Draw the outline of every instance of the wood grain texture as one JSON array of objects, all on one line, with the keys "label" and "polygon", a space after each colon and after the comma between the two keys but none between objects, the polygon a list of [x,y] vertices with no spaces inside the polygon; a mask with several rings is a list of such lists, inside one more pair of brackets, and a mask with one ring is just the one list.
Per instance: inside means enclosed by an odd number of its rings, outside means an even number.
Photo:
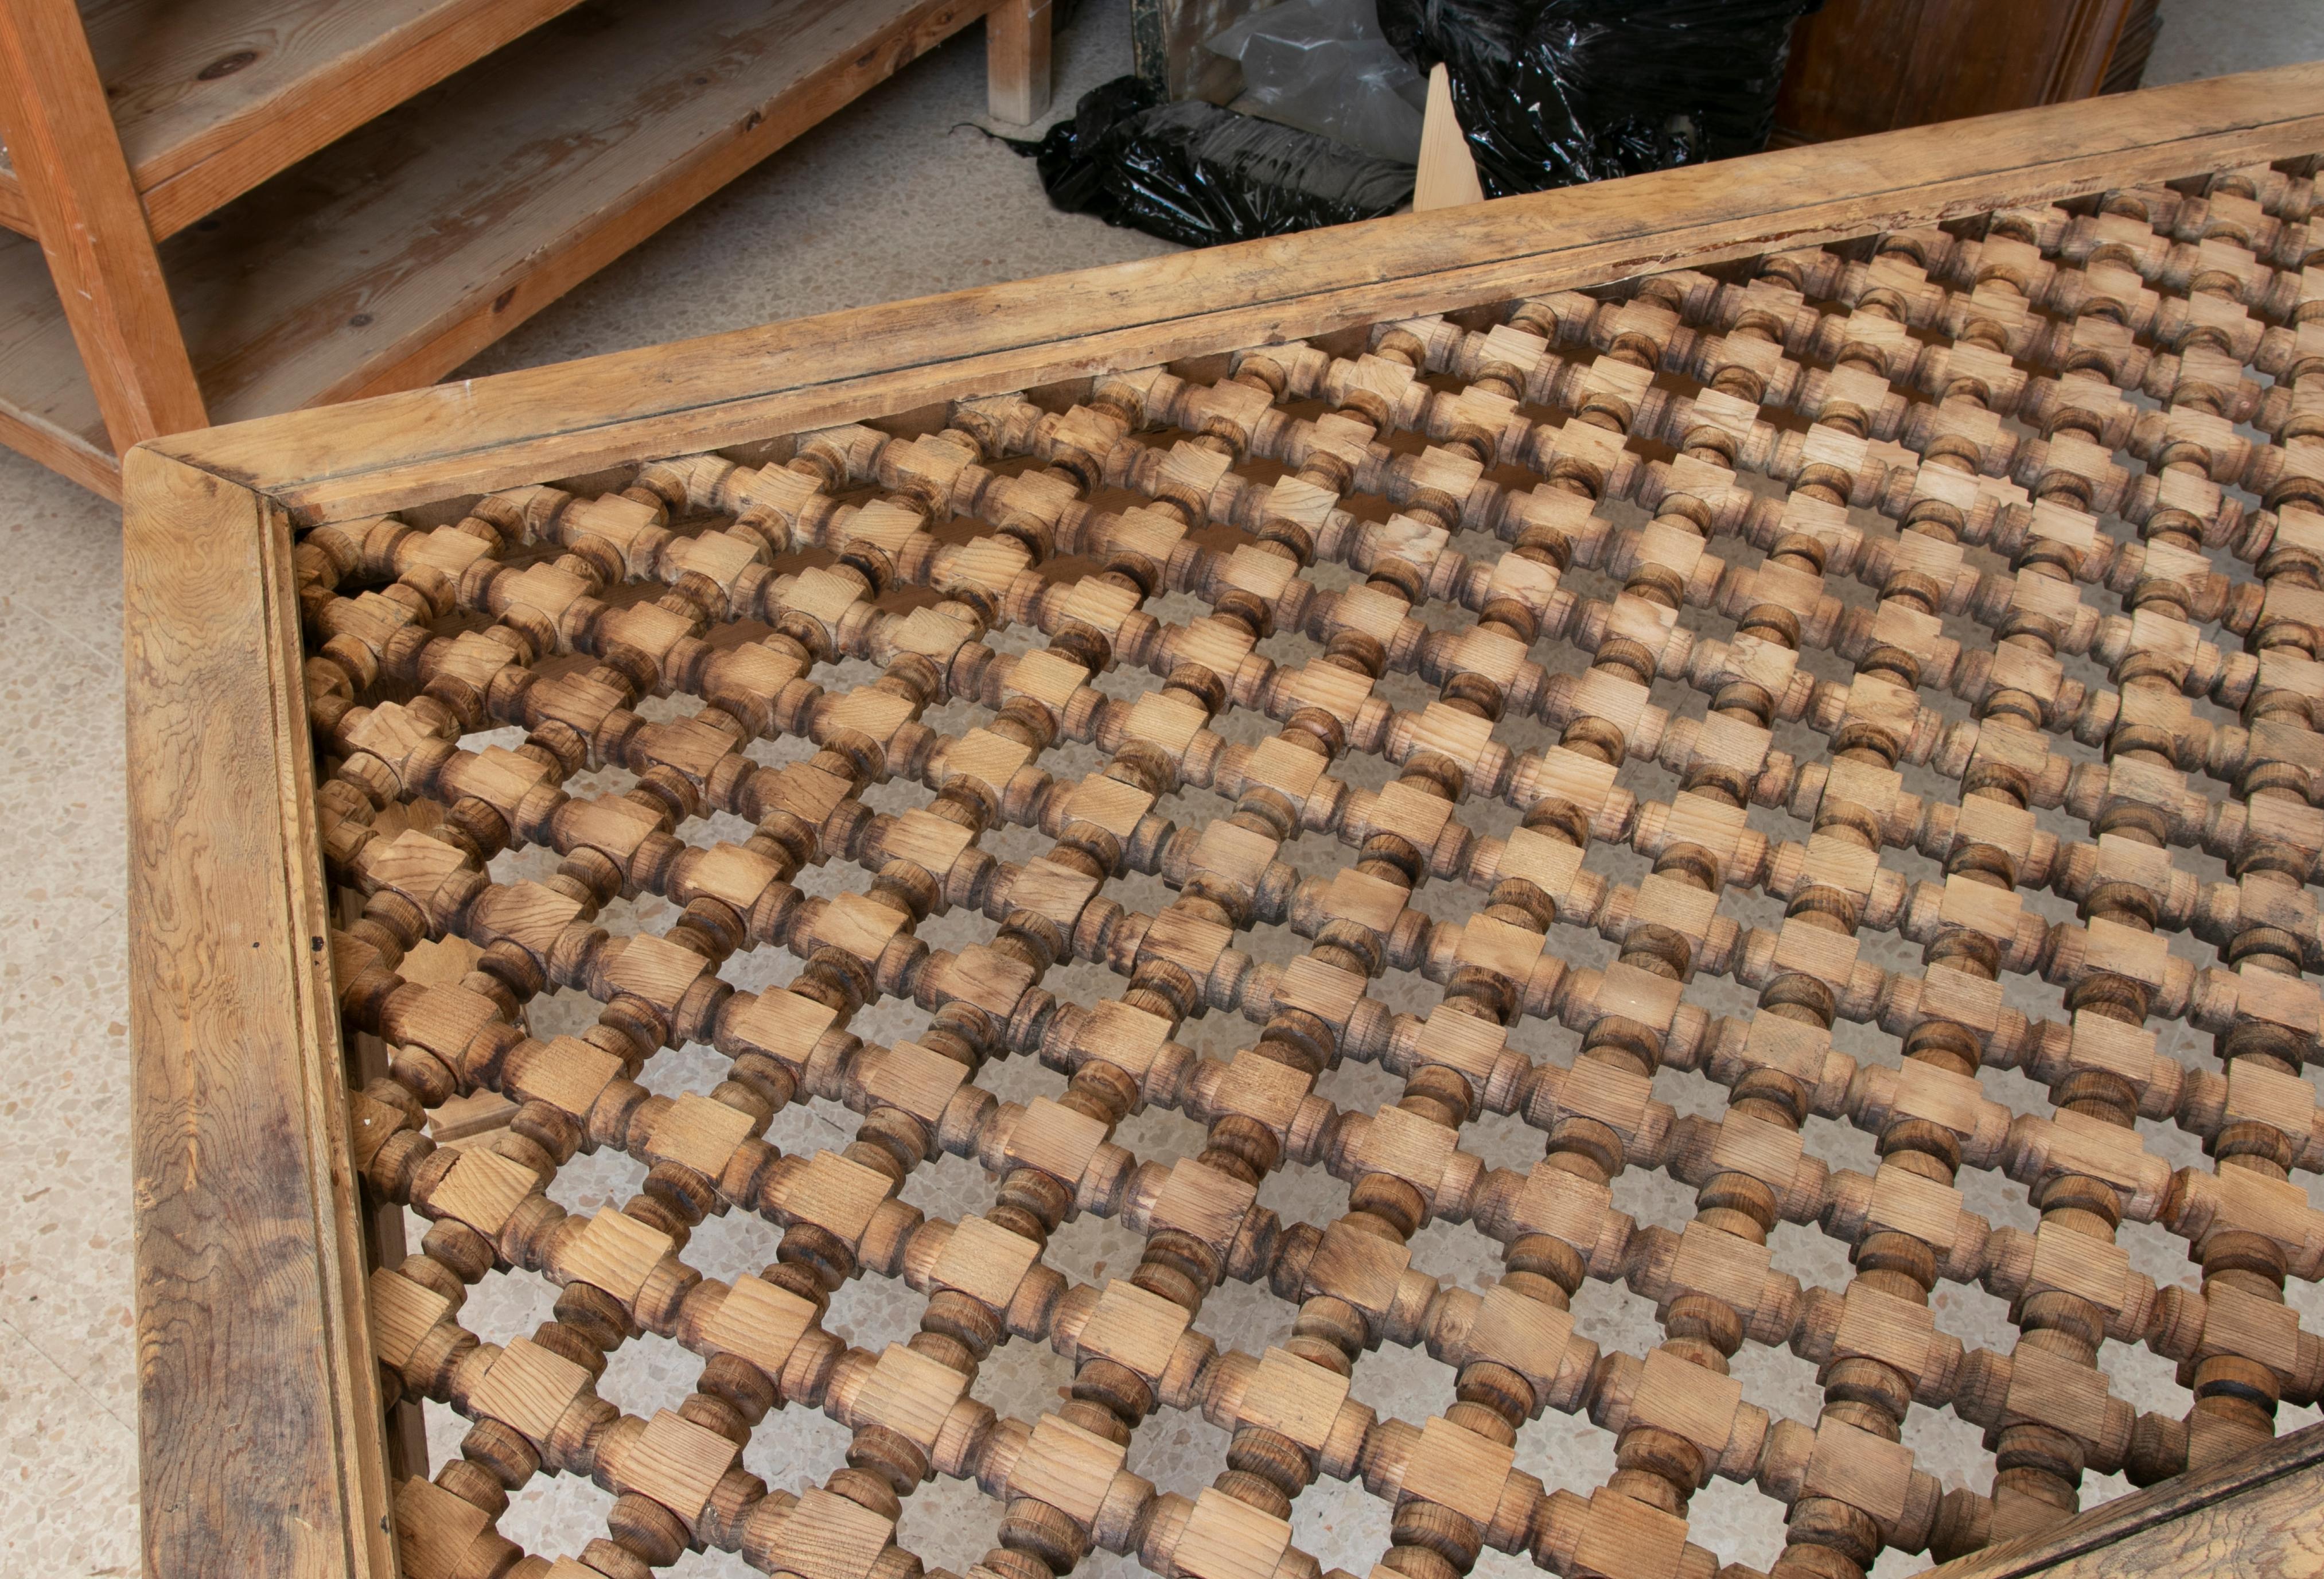
[{"label": "wood grain texture", "polygon": [[125,153],[158,237],[172,235],[274,173],[576,4],[575,0],[396,0],[351,6],[323,0],[244,0],[189,7],[159,5],[153,0],[111,0],[85,14],[93,53],[107,87]]},{"label": "wood grain texture", "polygon": [[[1660,1579],[1713,1571],[1684,1514],[1707,1471],[1784,1501],[1790,1571],[1848,1579],[1890,1548],[1959,1555],[2063,1523],[2092,1471],[2159,1483],[2273,1436],[2268,1401],[2324,1392],[2324,1350],[2246,1258],[2315,1277],[2324,1233],[2290,1170],[2324,1159],[2307,1056],[2324,938],[2293,894],[2324,851],[2310,795],[2315,665],[2229,661],[2197,621],[2316,650],[2324,444],[2300,423],[2313,157],[2041,207],[1574,291],[894,414],[865,403],[849,425],[475,499],[465,512],[318,526],[298,551],[308,689],[330,878],[366,901],[332,944],[346,1021],[398,1050],[357,1097],[365,1185],[438,1224],[374,1286],[395,1385],[467,1414],[482,1437],[407,1498],[433,1572],[499,1573],[518,1556],[494,1515],[540,1468],[530,1444],[584,1440],[560,1467],[632,1499],[608,1539],[647,1561],[677,1554],[645,1507],[773,1572],[798,1572],[838,1534],[867,1562],[893,1537],[883,1519],[845,1529],[729,1466],[766,1393],[726,1366],[675,1415],[587,1381],[633,1322],[788,1377],[825,1296],[858,1269],[933,1290],[920,1338],[836,1362],[822,1403],[891,1486],[938,1471],[1007,1500],[997,1572],[1047,1579],[1106,1525],[1157,1574],[1267,1579],[1288,1555],[1288,1504],[1322,1462],[1401,1504],[1391,1544],[1524,1544],[1551,1570]],[[1091,1455],[1140,1427],[1206,1290],[1231,1267],[1303,1309],[1286,1346],[1219,1359],[1174,1390],[1242,1436],[1246,1455],[1190,1504]],[[984,1436],[947,1426],[1001,1319],[1084,1362],[1069,1413]],[[1105,1292],[1025,1293],[1068,1201],[1154,1236],[1133,1279],[1179,1325],[1104,1319]],[[489,1357],[456,1321],[457,1292],[505,1262],[615,1301]],[[1344,1361],[1378,1337],[1463,1365],[1461,1401],[1423,1426],[1350,1414]],[[1517,1431],[1546,1404],[1616,1434],[1615,1474],[1593,1492],[1513,1477]],[[775,1292],[694,1278],[687,1232],[723,1203],[783,1226]],[[942,1145],[1002,1177],[996,1214],[956,1223],[888,1212],[882,1197]],[[646,1195],[576,1223],[544,1191],[586,1132],[655,1170]],[[1593,1272],[1655,1303],[1668,1339],[1643,1356],[1574,1349],[1573,1299]],[[1407,1247],[1432,1215],[1502,1242],[1511,1273],[1480,1297],[1442,1289]],[[859,1144],[776,1159],[756,1132],[813,1080],[867,1115]],[[1815,1425],[1764,1409],[1725,1362],[1748,1339],[1814,1362],[1827,1399]],[[1902,1436],[1921,1406],[1987,1429],[1994,1488],[1946,1490]],[[2137,1412],[2077,1330],[2192,1365],[2188,1417]],[[1322,1230],[1251,1219],[1268,1174],[1318,1161],[1351,1186],[1349,1212]],[[2205,751],[2218,799],[2183,788],[2168,728],[2200,696],[2236,699],[2253,727]],[[1065,1099],[961,1100],[1001,1036],[1072,1074]],[[1201,1155],[1150,1168],[1115,1136],[1143,1093],[1211,1126]],[[1784,1220],[1853,1243],[1848,1287],[1803,1289],[1769,1260]],[[1536,1171],[1492,1170],[1459,1144],[1480,1100],[1546,1132]],[[1614,1213],[1612,1186],[1630,1168],[1662,1169],[1700,1190],[1683,1231]],[[430,1128],[472,1085],[525,1102],[508,1132],[446,1157]],[[1939,1323],[1947,1283],[2005,1297],[2024,1342],[1970,1351]],[[1198,1007],[1267,1027],[1228,1061],[1157,1079]],[[2201,1264],[2200,1289],[2134,1274],[2116,1218],[2162,1223]],[[518,1017],[559,977],[606,1005],[591,1042],[530,1038]],[[733,1080],[659,1098],[626,1074],[684,1041],[724,1052]],[[909,996],[940,1016],[911,1047],[829,1039],[872,998]],[[1314,1081],[1347,1056],[1406,1076],[1403,1097],[1334,1115]],[[2034,1233],[1969,1212],[1953,1182],[1975,1168],[2027,1185]],[[687,906],[668,932],[570,928],[634,888]],[[1877,1175],[1807,1151],[1811,1110],[1879,1134]],[[1731,1094],[1721,1117],[1683,1119],[1651,1096],[1663,1068],[1702,1071]],[[801,960],[791,985],[756,993],[715,976],[745,941]],[[1443,983],[1443,1014],[1388,1017],[1369,983],[1393,969]],[[1000,927],[956,954],[915,931],[945,895]],[[2224,1079],[2162,1050],[2148,1019],[2220,1031]],[[1041,983],[1069,954],[1129,979],[1086,1008]],[[1581,1032],[1572,1061],[1536,1066],[1506,1039],[1524,1016]],[[2219,1163],[2173,1170],[2133,1125],[2166,1113]],[[876,873],[871,891],[798,896],[811,854]],[[973,847],[996,817],[1060,839],[1024,864]],[[1328,880],[1277,863],[1303,829],[1357,854]],[[2063,1018],[2003,1013],[2002,974],[2041,971]],[[1686,984],[1721,975],[1761,993],[1756,1014],[1711,1018]],[[2208,970],[2171,953],[2181,929],[2282,968]],[[1278,917],[1314,948],[1261,965],[1232,939]],[[1978,1074],[2024,1070],[2059,1108],[2012,1115]],[[653,790],[610,797],[581,779],[585,738]],[[556,890],[491,875],[523,845],[565,856]],[[1342,753],[1400,770],[1378,794],[1321,788]],[[2259,881],[2197,890],[2172,853],[2200,846]],[[1176,899],[1132,914],[1103,887],[1150,865]],[[1925,944],[1923,974],[1859,958],[1864,929]],[[1112,758],[1078,785],[1038,761],[1067,736]],[[1718,914],[1728,890],[1784,900],[1781,932]],[[557,672],[540,659],[582,622],[606,664]],[[1618,946],[1604,970],[1568,971],[1559,925]],[[1898,1038],[1896,1062],[1838,1052],[1842,1020]],[[684,691],[710,704],[688,720],[632,724],[637,702]],[[1442,687],[1417,713],[1373,690],[1391,669]],[[1636,888],[1586,864],[1600,845],[1654,859]],[[887,669],[834,695],[807,675],[842,656]],[[1179,825],[1176,786],[1207,785],[1235,809]],[[759,821],[748,847],[695,832],[711,808]],[[1492,799],[1525,814],[1507,840],[1477,834],[1468,808]],[[475,738],[521,706],[540,725],[516,752]],[[862,798],[881,780],[936,798],[883,819]],[[2034,806],[2087,821],[2096,842],[2037,838]],[[1886,854],[1936,845],[1946,881],[1915,883]],[[773,772],[749,753],[777,735],[824,749]],[[1807,844],[1749,829],[1755,806],[1810,823]],[[1258,748],[1228,743],[1238,708],[1284,725]],[[1460,882],[1476,904],[1411,907],[1425,881]],[[456,983],[441,979],[447,937],[487,950]],[[1877,611],[1827,596],[1827,571],[1878,589]],[[1530,663],[1538,644],[1591,655],[1582,677]],[[1140,605],[1167,591],[1211,607],[1189,624]],[[1256,653],[1264,633],[1298,630],[1323,653]],[[1815,652],[1855,666],[1849,680],[1795,683]],[[2030,914],[2019,890],[2075,900],[2077,920]],[[1540,718],[1558,743],[1494,739],[1502,721]],[[1456,528],[1511,542],[1508,555],[1448,551]],[[2199,322],[2230,350],[2157,353]],[[1326,592],[1310,565],[1363,568],[1365,586]],[[2106,683],[2065,680],[2058,654],[2089,651]],[[1008,625],[1050,645],[1004,655],[983,636]],[[2248,523],[2218,481],[2282,509]],[[1711,707],[1650,704],[1661,679]],[[1622,577],[1610,602],[1565,571]],[[1908,759],[1941,787],[1904,798]]]},{"label": "wood grain texture", "polygon": [[120,461],[108,447],[81,433],[60,428],[40,415],[0,396],[0,442],[47,466],[96,494],[117,501],[120,494]]},{"label": "wood grain texture", "polygon": [[1480,202],[1484,198],[1472,155],[1456,115],[1451,94],[1448,68],[1441,61],[1430,70],[1421,145],[1417,166],[1413,207],[1416,213]]},{"label": "wood grain texture", "polygon": [[1803,19],[1797,29],[1776,110],[1778,142],[1848,137],[2087,97],[2097,91],[2129,8],[2129,0],[2042,0],[2037,5],[1995,0],[1831,0],[1820,13]]},{"label": "wood grain texture", "polygon": [[[171,235],[273,173],[575,4],[576,0],[410,0],[352,6],[318,0],[241,0],[185,7],[146,0],[102,0],[81,9],[82,23],[134,179],[157,236]],[[16,171],[0,157],[0,224],[31,234]]]},{"label": "wood grain texture", "polygon": [[2122,1574],[2233,1574],[2293,1578],[2313,1574],[2324,1562],[2324,1426],[2312,1426],[2219,1464],[2096,1507],[2040,1536],[2008,1541],[1932,1570],[1926,1579],[2016,1579],[2039,1574],[2073,1579],[2107,1579]]},{"label": "wood grain texture", "polygon": [[129,529],[124,544],[130,791],[133,1071],[143,1548],[148,1573],[392,1575],[378,1382],[369,1356],[358,1204],[346,1144],[338,1029],[321,941],[327,931],[284,523],[261,499],[149,451],[128,463]]},{"label": "wood grain texture", "polygon": [[989,111],[994,119],[1028,125],[1047,114],[1052,90],[1050,0],[996,0],[987,15]]},{"label": "wood grain texture", "polygon": [[116,451],[145,439],[205,425],[203,405],[166,287],[74,6],[67,0],[10,0],[0,7],[0,132],[16,164],[26,209],[55,287],[55,300],[79,352],[104,428]]},{"label": "wood grain texture", "polygon": [[[721,0],[680,14],[634,0],[610,0],[552,22],[502,55],[427,92],[239,199],[209,228],[185,231],[160,250],[213,420],[254,416],[414,386],[440,376],[767,155],[979,17],[973,0],[890,0],[843,6],[825,0]],[[95,440],[101,426],[59,301],[31,245],[0,237],[0,399],[44,425]]]},{"label": "wood grain texture", "polygon": [[1743,163],[1700,167],[1485,203],[1452,216],[1401,216],[1296,238],[1256,242],[841,313],[401,394],[351,409],[226,427],[169,449],[280,499],[300,522],[337,519],[591,469],[640,455],[674,454],[845,420],[864,410],[900,410],[977,389],[1010,388],[1182,356],[1322,333],[1355,323],[1697,263],[1944,218],[1996,202],[2058,198],[2181,171],[2285,157],[2324,141],[2324,65],[2310,64],[2157,89],[2137,99],[2093,102],[2065,123],[2034,111],[1860,140],[1842,150],[1786,149]]}]

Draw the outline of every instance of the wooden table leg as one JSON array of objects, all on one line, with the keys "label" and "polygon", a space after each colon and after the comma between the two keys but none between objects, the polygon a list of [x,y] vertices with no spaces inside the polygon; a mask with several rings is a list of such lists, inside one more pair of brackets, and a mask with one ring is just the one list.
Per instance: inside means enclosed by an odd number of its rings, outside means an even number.
[{"label": "wooden table leg", "polygon": [[1050,6],[1047,0],[997,0],[987,15],[989,114],[995,119],[1021,125],[1033,123],[1047,112],[1052,94]]},{"label": "wooden table leg", "polygon": [[0,127],[113,445],[124,452],[139,440],[207,426],[202,400],[162,275],[143,207],[137,196],[73,0],[0,0]]}]

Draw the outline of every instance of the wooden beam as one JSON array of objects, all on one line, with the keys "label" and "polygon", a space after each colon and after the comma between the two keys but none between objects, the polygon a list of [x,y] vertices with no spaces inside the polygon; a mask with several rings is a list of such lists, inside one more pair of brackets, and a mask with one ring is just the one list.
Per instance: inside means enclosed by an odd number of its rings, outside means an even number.
[{"label": "wooden beam", "polygon": [[370,1349],[360,1201],[346,1128],[346,1084],[332,981],[287,523],[265,500],[148,449],[127,460],[124,571],[129,803],[133,1117],[143,1559],[146,1573],[178,1579],[260,1574],[316,1579],[392,1579],[381,1393]]},{"label": "wooden beam", "polygon": [[206,420],[198,385],[167,291],[144,211],[135,191],[73,0],[0,0],[0,132],[115,450],[147,439],[202,427]]},{"label": "wooden beam", "polygon": [[987,15],[988,78],[988,108],[992,119],[1020,125],[1035,123],[1048,112],[1052,96],[1051,21],[1049,0],[996,0]]},{"label": "wooden beam", "polygon": [[2124,1574],[2232,1574],[2263,1579],[2305,1579],[2316,1570],[2319,1547],[2324,1547],[2324,1425],[2316,1425],[2144,1491],[2104,1503],[2040,1534],[2002,1542],[1930,1571],[1924,1579],[2020,1579],[2037,1574],[2054,1579],[2113,1579]]},{"label": "wooden beam", "polygon": [[685,453],[954,397],[1316,334],[1366,322],[1790,248],[1980,211],[2003,202],[2050,200],[2208,169],[2263,162],[2324,149],[2324,64],[2310,63],[2048,110],[2036,110],[1478,204],[1452,213],[1396,217],[1302,236],[1296,270],[1284,269],[1281,241],[1256,242],[833,314],[237,425],[162,445],[166,451],[277,498],[301,522],[344,518],[582,472],[648,456]]}]

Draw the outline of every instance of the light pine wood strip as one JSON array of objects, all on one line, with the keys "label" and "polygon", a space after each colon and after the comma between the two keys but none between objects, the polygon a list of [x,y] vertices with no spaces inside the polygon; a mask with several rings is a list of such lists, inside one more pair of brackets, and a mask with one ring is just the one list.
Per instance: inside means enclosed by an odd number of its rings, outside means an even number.
[{"label": "light pine wood strip", "polygon": [[134,524],[125,542],[130,795],[133,1069],[143,1547],[149,1573],[392,1576],[379,1397],[368,1344],[362,1239],[345,1132],[337,1030],[322,940],[327,931],[284,530],[263,500],[166,458],[144,453],[129,464]]},{"label": "light pine wood strip", "polygon": [[1924,223],[2012,202],[2033,201],[2307,152],[2324,141],[2324,64],[2305,64],[2053,109],[2027,111],[1480,205],[1454,216],[1418,215],[853,310],[387,397],[350,408],[234,425],[171,448],[194,464],[278,497],[305,524],[584,472],[639,456],[684,453],[986,390],[1014,388],[1405,316]]},{"label": "light pine wood strip", "polygon": [[1926,1579],[2028,1579],[2034,1574],[2069,1579],[2107,1579],[2123,1574],[2227,1573],[2287,1578],[2313,1573],[2324,1538],[2324,1426],[2312,1426],[2218,1465],[2094,1508],[2041,1537],[2009,1541],[1932,1570]]}]

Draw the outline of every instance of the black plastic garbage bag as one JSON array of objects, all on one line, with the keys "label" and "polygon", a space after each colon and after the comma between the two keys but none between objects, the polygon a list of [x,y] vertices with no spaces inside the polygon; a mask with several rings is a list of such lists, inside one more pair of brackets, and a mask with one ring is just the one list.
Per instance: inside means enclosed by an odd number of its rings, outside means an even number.
[{"label": "black plastic garbage bag", "polygon": [[1321,136],[1197,101],[1162,104],[1148,83],[1125,76],[1093,89],[1079,101],[1074,116],[1053,127],[1038,143],[1011,143],[1033,156],[1053,205],[1196,247],[1379,217],[1410,200],[1415,167],[1362,152]]},{"label": "black plastic garbage bag", "polygon": [[1821,0],[1378,0],[1379,19],[1388,41],[1424,74],[1440,60],[1447,64],[1456,115],[1467,136],[1486,196],[1499,197],[1757,152],[1766,143],[1794,23]]}]

